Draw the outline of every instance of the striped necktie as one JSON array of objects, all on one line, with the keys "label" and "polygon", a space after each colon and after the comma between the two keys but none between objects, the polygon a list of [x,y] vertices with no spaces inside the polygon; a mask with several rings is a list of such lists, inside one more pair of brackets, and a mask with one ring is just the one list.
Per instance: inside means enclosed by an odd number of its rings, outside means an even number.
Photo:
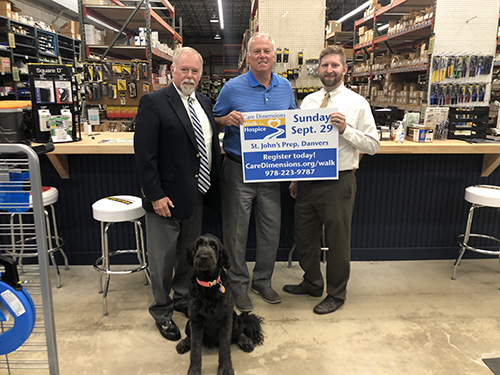
[{"label": "striped necktie", "polygon": [[198,178],[198,189],[201,193],[205,194],[209,189],[211,184],[210,181],[210,173],[207,153],[206,146],[202,129],[201,124],[197,116],[193,105],[194,99],[189,96],[188,100],[191,120],[196,138],[200,160],[200,166]]},{"label": "striped necktie", "polygon": [[327,92],[320,106],[320,108],[325,108],[327,107],[330,95],[330,94],[331,93]]}]

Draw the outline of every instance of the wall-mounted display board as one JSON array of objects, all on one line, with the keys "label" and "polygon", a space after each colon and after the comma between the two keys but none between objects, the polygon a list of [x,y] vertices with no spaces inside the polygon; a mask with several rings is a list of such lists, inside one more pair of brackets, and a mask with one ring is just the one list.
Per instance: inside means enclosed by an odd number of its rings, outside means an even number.
[{"label": "wall-mounted display board", "polygon": [[120,61],[115,60],[111,61],[88,61],[84,64],[85,90],[85,96],[87,100],[87,106],[105,105],[107,108],[107,118],[129,118],[134,117],[141,97],[152,90],[151,77],[151,69],[149,61],[141,60],[136,60]]},{"label": "wall-mounted display board", "polygon": [[74,72],[74,68],[70,65],[56,64],[44,64],[34,63],[28,65],[31,99],[32,97],[32,107],[35,130],[35,141],[40,142],[46,142],[50,139],[54,142],[68,142],[81,140],[79,101],[77,95],[77,84]]}]

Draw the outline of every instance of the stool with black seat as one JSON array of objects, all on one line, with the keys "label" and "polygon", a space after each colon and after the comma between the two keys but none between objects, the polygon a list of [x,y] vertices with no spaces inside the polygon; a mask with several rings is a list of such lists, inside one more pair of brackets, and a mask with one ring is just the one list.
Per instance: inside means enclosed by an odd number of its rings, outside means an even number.
[{"label": "stool with black seat", "polygon": [[468,250],[483,254],[499,256],[500,261],[500,250],[495,250],[483,249],[470,245],[470,238],[480,238],[493,241],[496,245],[500,244],[500,239],[490,235],[474,233],[471,233],[474,213],[477,208],[482,208],[487,207],[500,209],[500,187],[489,185],[476,185],[474,186],[470,186],[465,189],[465,200],[471,204],[469,211],[465,233],[459,235],[457,239],[460,246],[460,250],[457,258],[454,264],[454,267],[452,279],[455,280],[457,269],[466,250]]},{"label": "stool with black seat", "polygon": [[[145,252],[143,231],[140,219],[146,214],[142,206],[142,201],[139,197],[127,195],[115,195],[98,200],[92,206],[94,219],[100,221],[101,231],[101,244],[102,256],[97,259],[94,265],[94,269],[100,272],[99,279],[99,293],[103,293],[103,316],[108,315],[107,302],[107,296],[109,288],[110,276],[128,274],[144,271],[144,285],[148,285],[149,279],[149,275]],[[109,251],[108,233],[111,226],[116,223],[129,222],[133,224],[134,228],[136,247],[135,249]],[[114,256],[127,253],[137,254],[138,265],[126,266],[120,266],[120,269],[111,269],[110,258]],[[103,285],[103,275],[107,276]]]},{"label": "stool with black seat", "polygon": [[[47,247],[48,254],[56,271],[57,281],[57,288],[61,287],[61,282],[60,271],[54,255],[55,252],[59,251],[63,257],[65,265],[65,270],[69,269],[68,259],[62,247],[64,246],[64,239],[59,235],[54,205],[58,202],[59,193],[58,189],[54,187],[42,186],[42,198],[44,209],[44,213],[46,221],[46,237],[48,242]],[[23,228],[23,223],[22,214],[15,213],[10,216],[11,235],[12,243],[16,243],[20,249],[19,253],[10,254],[20,259],[18,260],[21,270],[24,257],[36,257],[38,253],[24,253],[24,247],[36,242],[36,237],[25,238],[25,234]],[[15,233],[14,227],[16,229],[15,218],[18,217],[19,232]],[[29,209],[33,208],[31,193],[29,199]],[[18,234],[20,239],[16,241],[16,234]]]}]

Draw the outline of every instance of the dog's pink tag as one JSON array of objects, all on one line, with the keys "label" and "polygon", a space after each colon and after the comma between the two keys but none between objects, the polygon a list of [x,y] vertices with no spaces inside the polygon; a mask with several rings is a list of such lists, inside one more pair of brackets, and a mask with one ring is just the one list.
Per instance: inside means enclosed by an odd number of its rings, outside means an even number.
[{"label": "dog's pink tag", "polygon": [[219,290],[221,293],[225,293],[225,287],[222,285],[220,285]]}]

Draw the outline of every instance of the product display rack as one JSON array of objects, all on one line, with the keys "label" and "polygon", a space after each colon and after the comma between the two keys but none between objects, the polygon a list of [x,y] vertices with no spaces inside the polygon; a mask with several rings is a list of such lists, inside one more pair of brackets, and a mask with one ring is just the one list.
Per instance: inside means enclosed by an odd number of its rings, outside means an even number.
[{"label": "product display rack", "polygon": [[13,91],[1,94],[0,99],[6,99],[13,100],[22,99],[26,100],[30,98],[28,78],[28,70],[27,65],[30,63],[60,63],[69,64],[75,66],[80,57],[80,41],[65,36],[60,34],[43,30],[33,26],[4,17],[0,17],[0,43],[5,46],[0,49],[0,57],[8,57],[10,60],[10,72],[4,71],[0,72],[0,86],[9,86],[13,88]]},{"label": "product display rack", "polygon": [[[0,255],[9,256],[14,255],[14,259],[26,259],[19,272],[20,280],[24,289],[28,292],[33,300],[36,313],[36,319],[33,330],[24,343],[17,349],[7,354],[0,356],[0,373],[8,375],[39,374],[59,375],[59,369],[51,286],[50,284],[47,245],[39,160],[37,154],[29,146],[18,144],[0,144],[0,173],[1,177],[0,198]],[[0,323],[0,334],[16,328],[12,318],[8,321]],[[10,217],[19,214],[24,218],[17,224],[13,224]],[[22,181],[16,181],[17,178],[11,178],[13,174],[22,174],[28,176]],[[20,240],[20,236],[33,238],[34,241],[27,244]],[[34,264],[27,262],[29,258],[39,260]],[[32,203],[29,211],[30,194]]]},{"label": "product display rack", "polygon": [[[172,61],[172,56],[152,47],[151,44],[151,31],[157,31],[160,38],[168,39],[172,39],[176,42],[182,44],[182,36],[176,32],[174,28],[166,22],[153,10],[149,8],[149,0],[145,0],[135,7],[122,5],[119,1],[114,1],[116,5],[105,6],[95,5],[82,5],[82,9],[80,23],[83,25],[85,20],[88,15],[124,32],[129,36],[134,35],[138,33],[139,28],[145,27],[147,36],[145,45],[125,45],[127,46],[113,44],[109,45],[87,45],[85,41],[85,34],[83,26],[82,39],[86,49],[86,58],[91,53],[103,55],[115,56],[120,59],[145,59],[150,60],[154,57],[157,60],[161,60]],[[162,0],[162,3],[169,12],[173,20],[175,13],[173,8],[167,0]]]},{"label": "product display rack", "polygon": [[[368,92],[364,93],[374,107],[384,107],[388,105],[396,106],[399,110],[420,112],[422,104],[413,104],[392,102],[388,101],[380,102],[372,95],[374,84],[382,82],[390,76],[396,81],[407,81],[407,83],[424,83],[421,91],[426,91],[427,77],[429,73],[428,55],[414,59],[415,64],[390,67],[387,61],[381,64],[375,64],[376,56],[382,56],[391,57],[399,53],[417,53],[422,47],[427,45],[433,29],[433,18],[429,17],[395,29],[390,27],[385,34],[378,31],[378,25],[385,24],[393,25],[400,19],[402,14],[410,14],[411,11],[433,6],[435,0],[397,0],[370,15],[355,22],[354,27],[354,59],[362,57],[368,69],[364,71],[353,71],[351,79],[359,83],[364,83],[368,85]],[[367,41],[361,41],[358,35],[363,28],[372,33]]]},{"label": "product display rack", "polygon": [[[136,113],[140,97],[146,92],[157,90],[165,86],[166,82],[154,80],[152,73],[160,70],[161,65],[170,65],[173,60],[172,54],[154,47],[151,36],[152,32],[157,31],[159,40],[171,40],[173,44],[171,49],[172,53],[178,43],[182,44],[182,37],[175,29],[175,8],[166,0],[161,0],[161,4],[169,14],[172,21],[172,26],[149,6],[149,0],[138,1],[136,6],[126,6],[117,0],[111,0],[115,5],[83,5],[81,0],[79,0],[82,41],[82,45],[85,52],[87,63],[104,63],[104,60],[129,63],[135,60],[145,61],[149,64],[148,79],[138,83],[137,96],[131,97],[122,92],[121,97],[110,99],[103,96],[101,100],[87,100],[87,105],[94,105],[101,104],[114,107],[107,108],[107,118],[115,120],[120,118],[129,119]],[[90,16],[119,31],[108,45],[88,45],[86,39],[84,22],[88,22],[87,16]],[[126,34],[128,40],[134,42],[135,37],[144,38],[144,42],[139,45],[116,45],[117,40],[122,33]],[[99,60],[88,60],[91,54],[96,56]],[[139,29],[145,29],[145,36],[140,36]],[[144,83],[148,86],[147,90],[140,89]]]}]

